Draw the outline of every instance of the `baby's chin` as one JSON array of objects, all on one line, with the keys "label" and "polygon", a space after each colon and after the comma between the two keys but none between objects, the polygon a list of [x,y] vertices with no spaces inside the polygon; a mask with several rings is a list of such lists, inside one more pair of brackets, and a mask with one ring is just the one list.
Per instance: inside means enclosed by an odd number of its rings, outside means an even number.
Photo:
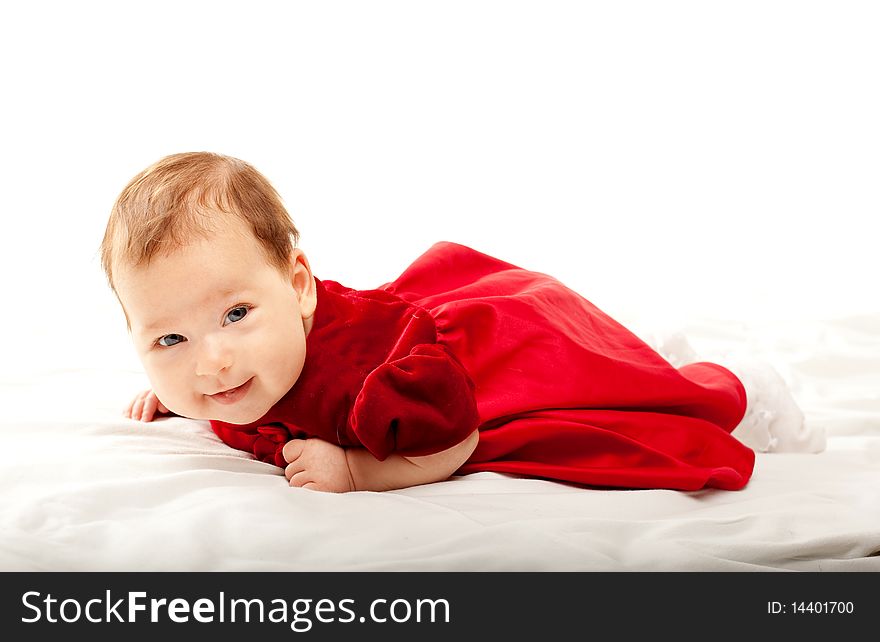
[{"label": "baby's chin", "polygon": [[249,412],[244,410],[237,412],[233,411],[227,412],[208,413],[216,416],[207,417],[207,419],[214,421],[219,421],[230,424],[237,425],[244,425],[256,422],[264,416],[268,410],[265,411],[259,410]]},{"label": "baby's chin", "polygon": [[234,425],[246,425],[256,422],[266,415],[271,407],[253,407],[230,408],[202,408],[191,413],[179,412],[169,408],[173,412],[178,415],[198,420],[217,421]]}]

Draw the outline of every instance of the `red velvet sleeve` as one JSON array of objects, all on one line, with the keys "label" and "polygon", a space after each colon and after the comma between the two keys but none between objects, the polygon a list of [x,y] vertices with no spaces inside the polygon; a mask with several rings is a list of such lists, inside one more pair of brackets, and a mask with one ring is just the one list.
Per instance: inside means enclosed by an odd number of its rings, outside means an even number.
[{"label": "red velvet sleeve", "polygon": [[354,403],[349,419],[350,427],[359,440],[377,459],[382,460],[392,453],[408,456],[422,456],[442,451],[462,441],[478,427],[479,420],[474,393],[474,385],[464,368],[444,346],[437,344],[418,344],[405,357],[382,364],[368,375]]}]

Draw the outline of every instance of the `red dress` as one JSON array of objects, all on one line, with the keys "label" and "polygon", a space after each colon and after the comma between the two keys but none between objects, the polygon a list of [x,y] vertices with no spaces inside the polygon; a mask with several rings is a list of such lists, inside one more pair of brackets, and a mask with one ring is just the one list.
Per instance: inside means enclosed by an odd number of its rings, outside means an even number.
[{"label": "red dress", "polygon": [[381,461],[391,453],[413,456],[430,454],[449,448],[478,428],[481,434],[477,448],[457,474],[493,471],[603,487],[696,490],[707,486],[735,490],[746,485],[753,469],[755,453],[730,435],[746,411],[744,385],[728,370],[714,363],[695,363],[676,369],[644,342],[585,299],[548,275],[522,269],[458,244],[443,242],[434,245],[396,279],[373,290],[355,290],[317,277],[317,309],[306,342],[306,361],[298,382],[263,418],[247,426],[211,421],[212,428],[228,445],[252,452],[263,461],[285,467],[280,448],[292,437],[316,436],[343,446],[363,446]]}]

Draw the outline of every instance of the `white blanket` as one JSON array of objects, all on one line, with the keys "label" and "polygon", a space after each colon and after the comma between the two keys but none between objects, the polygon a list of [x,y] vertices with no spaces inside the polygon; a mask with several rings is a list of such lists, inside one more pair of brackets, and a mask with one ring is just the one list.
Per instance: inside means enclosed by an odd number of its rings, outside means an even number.
[{"label": "white blanket", "polygon": [[148,382],[140,372],[89,370],[47,370],[0,379],[2,451],[0,455],[0,570],[431,570],[746,571],[757,570],[880,571],[880,317],[855,317],[826,322],[751,325],[703,321],[679,327],[702,357],[723,362],[732,354],[747,354],[769,360],[785,378],[812,428],[825,428],[828,446],[821,454],[758,453],[753,478],[742,491],[596,490],[552,482],[481,473],[394,492],[335,495],[289,488],[280,470],[223,445],[205,422],[173,418],[146,424],[121,418],[121,409]]}]

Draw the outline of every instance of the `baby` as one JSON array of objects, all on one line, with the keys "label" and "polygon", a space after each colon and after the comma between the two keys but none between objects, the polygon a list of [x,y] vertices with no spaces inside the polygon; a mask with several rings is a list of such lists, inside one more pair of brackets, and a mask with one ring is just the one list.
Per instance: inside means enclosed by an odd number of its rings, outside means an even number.
[{"label": "baby", "polygon": [[730,435],[746,415],[747,393],[738,377],[720,365],[698,361],[676,368],[636,336],[551,276],[523,269],[455,243],[436,243],[394,280],[373,290],[356,290],[314,276],[309,261],[297,244],[299,234],[272,185],[247,162],[212,153],[184,153],[165,157],[133,178],[113,207],[101,248],[103,269],[123,309],[134,346],[153,388],[136,396],[125,414],[145,422],[165,413],[206,420],[223,442],[283,468],[290,485],[324,491],[387,490],[444,480],[457,472],[494,471],[610,488],[740,489],[748,482],[754,463],[754,451]]}]

